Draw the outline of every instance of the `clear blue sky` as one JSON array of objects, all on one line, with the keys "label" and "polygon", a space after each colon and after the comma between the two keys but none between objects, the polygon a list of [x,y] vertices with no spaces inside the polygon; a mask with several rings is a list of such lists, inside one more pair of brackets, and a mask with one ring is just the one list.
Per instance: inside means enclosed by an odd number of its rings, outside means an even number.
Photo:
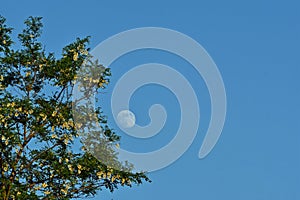
[{"label": "clear blue sky", "polygon": [[[187,67],[182,70],[196,90],[201,102],[201,123],[197,136],[192,145],[180,159],[168,167],[149,174],[154,183],[131,188],[120,189],[111,194],[105,191],[99,193],[95,199],[134,200],[172,199],[235,200],[300,200],[300,86],[300,22],[299,2],[295,0],[279,1],[239,1],[235,0],[221,1],[104,1],[100,0],[74,1],[19,1],[1,1],[0,13],[6,17],[10,25],[16,27],[16,31],[21,30],[23,21],[30,15],[44,17],[44,29],[43,40],[48,51],[53,51],[59,54],[61,48],[79,36],[92,35],[91,48],[110,36],[132,28],[151,26],[165,27],[179,31],[195,39],[205,48],[215,61],[222,75],[227,93],[228,109],[225,127],[218,143],[209,156],[202,160],[197,157],[210,117],[210,102],[208,93],[204,83],[200,76],[194,76],[193,70]],[[141,141],[122,134],[122,145],[130,150],[142,151],[153,150],[166,144],[174,135],[179,122],[178,102],[168,90],[157,86],[148,86],[136,92],[131,101],[132,110],[136,113],[137,123],[148,124],[147,110],[152,103],[160,103],[165,105],[170,117],[162,134],[148,140]],[[103,98],[104,111],[109,117],[111,125],[119,130],[111,116],[109,105],[110,90],[117,79],[129,69],[139,64],[150,62],[161,62],[178,69],[187,64],[178,57],[162,52],[150,50],[132,53],[117,60],[111,68],[113,73],[112,84]]]}]

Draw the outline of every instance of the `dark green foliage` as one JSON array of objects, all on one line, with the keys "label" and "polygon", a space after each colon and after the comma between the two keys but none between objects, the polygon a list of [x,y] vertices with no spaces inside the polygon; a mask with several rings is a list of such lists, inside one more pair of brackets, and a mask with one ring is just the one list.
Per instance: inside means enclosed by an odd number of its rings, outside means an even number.
[{"label": "dark green foliage", "polygon": [[[12,28],[7,27],[4,17],[0,17],[0,154],[0,198],[5,200],[12,199],[67,199],[92,196],[99,190],[106,188],[112,191],[119,186],[130,186],[150,180],[142,173],[133,173],[125,169],[129,169],[133,166],[120,164],[112,146],[118,143],[119,137],[109,128],[105,117],[99,108],[96,113],[97,120],[103,131],[102,137],[97,138],[98,134],[91,132],[88,137],[98,140],[104,139],[106,142],[104,146],[97,147],[91,140],[82,147],[83,151],[79,153],[72,152],[72,145],[80,136],[73,119],[72,102],[72,92],[80,67],[90,57],[87,46],[89,38],[79,39],[63,48],[61,58],[56,58],[53,53],[47,53],[39,41],[42,26],[41,17],[29,17],[25,22],[26,26],[22,33],[18,35],[22,48],[17,50],[12,49],[13,42],[11,38]],[[102,90],[109,81],[110,70],[95,62],[90,62],[90,64],[102,69],[95,82],[96,91]],[[90,143],[95,151],[103,151],[109,158],[116,167],[102,163],[87,151],[92,149],[89,145]]]}]

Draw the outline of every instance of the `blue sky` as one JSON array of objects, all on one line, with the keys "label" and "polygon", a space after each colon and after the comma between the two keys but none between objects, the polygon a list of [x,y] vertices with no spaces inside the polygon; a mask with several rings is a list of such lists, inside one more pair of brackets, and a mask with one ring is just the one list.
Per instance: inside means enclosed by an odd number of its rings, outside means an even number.
[{"label": "blue sky", "polygon": [[127,71],[134,66],[149,62],[157,62],[167,64],[178,70],[187,77],[200,99],[201,119],[199,131],[192,145],[182,157],[170,166],[149,174],[154,183],[131,188],[122,188],[111,194],[106,191],[100,192],[96,199],[134,200],[141,199],[194,199],[217,200],[223,199],[264,200],[291,200],[300,199],[299,187],[300,183],[300,89],[300,62],[299,49],[300,43],[299,2],[290,0],[284,1],[170,1],[118,1],[56,1],[18,1],[1,1],[0,14],[4,15],[11,26],[16,27],[16,31],[20,31],[24,20],[31,15],[44,17],[44,29],[43,40],[48,51],[54,51],[58,55],[62,47],[71,42],[77,37],[92,36],[91,44],[92,48],[102,41],[115,34],[129,29],[150,26],[164,27],[179,31],[193,38],[205,48],[218,66],[225,84],[228,102],[226,123],[219,141],[211,153],[204,160],[199,160],[197,155],[210,119],[210,101],[206,86],[201,77],[196,75],[191,67],[183,60],[171,54],[164,52],[150,50],[133,52],[119,59],[111,65],[113,75],[111,84],[102,98],[104,111],[108,115],[111,125],[121,134],[123,147],[133,151],[149,151],[163,146],[175,135],[180,115],[177,101],[170,91],[156,85],[149,85],[137,91],[132,97],[130,104],[137,117],[137,123],[144,125],[150,121],[146,114],[151,104],[158,103],[164,105],[169,114],[166,126],[161,134],[147,140],[140,140],[131,138],[121,132],[113,120],[110,110],[110,95],[115,82]]}]

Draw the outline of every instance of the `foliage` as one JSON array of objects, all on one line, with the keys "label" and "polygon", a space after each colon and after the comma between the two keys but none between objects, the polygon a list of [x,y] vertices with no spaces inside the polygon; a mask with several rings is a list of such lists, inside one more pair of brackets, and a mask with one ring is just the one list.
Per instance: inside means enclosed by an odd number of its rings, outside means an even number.
[{"label": "foliage", "polygon": [[[78,39],[63,49],[61,58],[56,58],[53,53],[47,53],[39,40],[42,28],[41,17],[29,17],[25,22],[25,29],[17,36],[21,44],[21,49],[16,50],[12,47],[13,43],[11,35],[13,29],[6,25],[4,17],[0,17],[0,142],[0,198],[5,200],[12,199],[67,199],[92,196],[99,190],[106,188],[112,191],[120,186],[131,186],[149,180],[144,173],[135,173],[111,166],[99,161],[88,151],[86,146],[82,145],[82,151],[74,152],[72,145],[79,137],[78,128],[85,127],[85,123],[79,125],[74,123],[72,107],[72,91],[78,77],[77,73],[81,65],[90,58],[87,46],[89,38]],[[122,163],[118,163],[116,156],[110,147],[117,144],[119,137],[108,127],[106,119],[99,108],[96,117],[103,133],[102,138],[109,142],[99,150],[107,149],[114,163],[123,167]],[[102,90],[109,83],[110,70],[95,62],[89,62],[96,68],[102,69],[96,78],[88,81],[96,87],[96,91]],[[97,137],[95,133],[88,137]],[[88,141],[95,148],[95,144]]]}]

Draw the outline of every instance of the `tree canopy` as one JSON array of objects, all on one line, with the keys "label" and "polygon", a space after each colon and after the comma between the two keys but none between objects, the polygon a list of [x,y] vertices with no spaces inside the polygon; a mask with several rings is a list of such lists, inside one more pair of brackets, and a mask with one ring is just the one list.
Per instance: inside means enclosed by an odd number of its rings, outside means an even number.
[{"label": "tree canopy", "polygon": [[[94,69],[98,69],[96,78],[85,80],[85,84],[90,84],[96,89],[89,92],[99,92],[104,89],[109,82],[110,70],[97,62],[92,61],[88,46],[89,38],[78,38],[72,43],[63,48],[62,55],[58,58],[52,53],[47,53],[40,39],[43,25],[40,17],[29,17],[25,22],[25,27],[18,37],[21,48],[15,49],[11,34],[13,29],[7,26],[5,17],[0,16],[0,156],[0,197],[5,200],[12,199],[48,199],[68,199],[94,196],[98,190],[105,189],[112,191],[120,186],[131,186],[135,184],[140,184],[144,181],[150,181],[144,172],[132,173],[132,166],[121,163],[117,160],[117,156],[112,147],[118,144],[120,137],[108,126],[106,118],[99,107],[96,111],[97,126],[101,128],[101,137],[97,131],[87,135],[80,151],[76,152],[73,148],[74,142],[81,139],[80,130],[88,125],[85,120],[80,124],[74,122],[74,101],[72,101],[72,91],[77,80],[85,77],[78,74],[80,67],[87,61]],[[105,163],[94,157],[91,151],[103,151],[102,156],[108,156],[111,162]],[[97,145],[101,139],[107,141],[104,146]],[[84,113],[84,109],[77,111]]]}]

